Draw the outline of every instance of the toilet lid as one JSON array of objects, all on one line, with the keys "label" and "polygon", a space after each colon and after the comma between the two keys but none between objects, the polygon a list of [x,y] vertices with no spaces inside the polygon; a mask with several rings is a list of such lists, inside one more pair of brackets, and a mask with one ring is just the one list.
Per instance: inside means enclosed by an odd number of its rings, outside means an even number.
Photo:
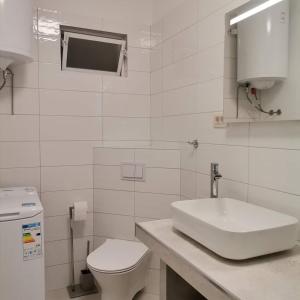
[{"label": "toilet lid", "polygon": [[112,239],[107,239],[103,244],[89,255],[87,259],[88,266],[95,270],[100,272],[111,273],[115,273],[124,272],[129,270],[133,268],[140,262],[147,252],[148,248],[143,244],[139,242],[126,241],[122,240]]}]

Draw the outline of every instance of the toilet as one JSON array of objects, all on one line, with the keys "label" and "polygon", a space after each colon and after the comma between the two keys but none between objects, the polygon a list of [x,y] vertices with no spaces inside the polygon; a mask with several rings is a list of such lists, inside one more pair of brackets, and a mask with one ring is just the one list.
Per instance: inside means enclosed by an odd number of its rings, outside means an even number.
[{"label": "toilet", "polygon": [[100,247],[95,250],[88,256],[87,261],[88,266],[98,284],[101,288],[101,300],[132,300],[135,295],[145,287],[145,283],[146,275],[149,263],[150,251],[145,245],[139,242],[127,241],[115,239],[107,239]]}]

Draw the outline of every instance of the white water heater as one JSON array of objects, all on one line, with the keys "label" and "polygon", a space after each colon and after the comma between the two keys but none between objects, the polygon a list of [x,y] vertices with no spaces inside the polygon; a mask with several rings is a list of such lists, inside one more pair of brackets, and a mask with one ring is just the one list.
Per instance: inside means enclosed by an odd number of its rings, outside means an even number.
[{"label": "white water heater", "polygon": [[284,80],[288,75],[289,28],[289,0],[283,0],[265,10],[259,12],[252,16],[241,21],[237,24],[238,44],[238,57],[237,72],[238,82],[242,84],[249,83],[253,88],[262,89],[266,89],[270,88],[278,81]]},{"label": "white water heater", "polygon": [[0,69],[5,70],[11,63],[20,63],[28,61],[32,59],[32,45],[33,23],[33,11],[32,0],[0,0]]}]

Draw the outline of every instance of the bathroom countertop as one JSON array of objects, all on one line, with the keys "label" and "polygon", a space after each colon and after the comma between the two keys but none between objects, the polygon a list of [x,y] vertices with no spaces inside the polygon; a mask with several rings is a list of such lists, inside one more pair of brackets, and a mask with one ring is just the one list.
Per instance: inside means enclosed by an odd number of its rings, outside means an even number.
[{"label": "bathroom countertop", "polygon": [[209,299],[217,300],[222,299],[263,300],[300,300],[300,245],[298,244],[293,250],[244,261],[237,262],[221,258],[209,250],[194,241],[188,237],[173,229],[172,223],[171,219],[138,223],[136,226],[136,236],[150,248],[162,261],[173,269],[202,294]]}]

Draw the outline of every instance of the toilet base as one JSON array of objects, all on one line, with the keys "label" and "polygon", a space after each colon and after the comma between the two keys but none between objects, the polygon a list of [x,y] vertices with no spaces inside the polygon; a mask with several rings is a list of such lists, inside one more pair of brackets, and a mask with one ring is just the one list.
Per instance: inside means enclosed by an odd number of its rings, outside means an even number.
[{"label": "toilet base", "polygon": [[140,263],[139,265],[134,268],[134,269],[124,273],[114,274],[106,274],[98,272],[91,270],[95,278],[97,283],[101,289],[101,296],[98,300],[132,300],[135,295],[146,287],[146,276],[148,268],[150,255],[149,252]]},{"label": "toilet base", "polygon": [[[103,245],[90,254],[87,260],[88,266],[95,279],[97,286],[100,286],[102,296],[98,300],[133,300],[133,297],[146,286],[146,278],[149,265],[150,255],[150,251],[142,243],[118,240],[107,240]],[[113,255],[119,260],[118,264],[114,265],[114,259]],[[107,262],[113,265],[113,270],[107,266]],[[129,263],[125,256],[128,255]],[[120,251],[120,257],[116,257]]]}]

